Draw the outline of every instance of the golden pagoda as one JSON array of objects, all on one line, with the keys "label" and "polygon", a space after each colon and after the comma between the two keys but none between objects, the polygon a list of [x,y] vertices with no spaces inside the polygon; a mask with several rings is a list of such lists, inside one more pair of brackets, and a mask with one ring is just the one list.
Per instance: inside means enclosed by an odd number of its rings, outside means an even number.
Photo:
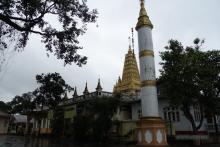
[{"label": "golden pagoda", "polygon": [[130,45],[129,44],[129,49],[127,54],[126,54],[124,63],[122,79],[119,76],[118,80],[115,85],[113,91],[115,93],[123,93],[134,94],[139,91],[140,91],[141,87],[140,78],[139,72],[136,59],[134,52],[134,50],[132,50]]}]

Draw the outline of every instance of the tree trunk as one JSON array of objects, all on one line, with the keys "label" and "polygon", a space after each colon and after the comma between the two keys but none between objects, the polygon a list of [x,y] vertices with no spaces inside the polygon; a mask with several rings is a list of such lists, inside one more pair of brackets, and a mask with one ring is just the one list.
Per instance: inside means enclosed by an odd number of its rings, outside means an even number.
[{"label": "tree trunk", "polygon": [[204,118],[203,111],[204,113],[203,109],[204,110],[202,106],[200,104],[200,112],[201,116],[199,124],[196,128],[196,130],[199,130],[201,127],[203,123]]},{"label": "tree trunk", "polygon": [[[39,127],[37,136],[41,135],[40,134],[41,126],[41,115],[38,116],[40,116],[38,121],[38,125]],[[42,113],[43,109],[43,103],[42,101],[41,109],[40,113]]]},{"label": "tree trunk", "polygon": [[194,132],[198,131],[196,130],[197,128],[193,117],[190,111],[190,105],[186,104],[183,104],[183,112],[185,116],[189,121],[191,124],[193,131]]},{"label": "tree trunk", "polygon": [[214,121],[214,123],[216,135],[218,134],[218,127],[216,117],[217,116],[213,115]]},{"label": "tree trunk", "polygon": [[201,127],[203,123],[204,117],[203,113],[203,109],[200,105],[200,110],[201,116],[200,121],[198,125],[198,127],[196,124],[193,116],[190,111],[190,106],[192,106],[188,104],[184,104],[183,107],[183,111],[185,116],[189,121],[190,122],[194,133],[196,133]]}]

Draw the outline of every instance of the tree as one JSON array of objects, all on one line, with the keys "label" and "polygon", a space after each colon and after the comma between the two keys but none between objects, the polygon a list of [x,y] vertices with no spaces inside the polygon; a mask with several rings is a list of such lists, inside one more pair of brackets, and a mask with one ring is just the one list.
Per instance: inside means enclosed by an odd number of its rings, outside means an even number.
[{"label": "tree", "polygon": [[119,105],[119,99],[112,97],[102,97],[100,98],[95,98],[94,100],[90,101],[88,106],[89,107],[85,108],[89,110],[89,113],[93,114],[92,132],[94,140],[99,141],[104,141],[108,138],[109,130],[112,128],[113,122],[112,118],[116,111]]},{"label": "tree", "polygon": [[84,115],[78,115],[74,118],[73,127],[72,133],[73,135],[74,141],[80,142],[84,141],[88,141],[90,136],[91,136],[91,134],[90,129],[91,131],[92,116],[87,114],[82,114]]},{"label": "tree", "polygon": [[2,101],[0,101],[0,111],[6,112],[6,113],[10,112],[11,108],[8,104]]},{"label": "tree", "polygon": [[98,142],[106,141],[107,138],[108,140],[108,134],[110,129],[112,128],[113,122],[112,118],[116,111],[119,105],[119,99],[116,97],[95,97],[90,99],[84,106],[84,112],[80,115],[74,118],[73,130],[74,138],[77,140],[84,140],[90,136],[93,141]]},{"label": "tree", "polygon": [[51,122],[52,131],[52,135],[59,137],[63,135],[65,134],[63,134],[64,132],[64,119],[63,121],[64,117],[64,112],[63,112],[64,110],[63,109],[58,107],[57,109],[56,107],[54,111],[53,109],[53,120]]},{"label": "tree", "polygon": [[36,77],[37,83],[41,86],[34,91],[34,95],[36,96],[36,103],[37,103],[43,107],[44,106],[48,106],[48,107],[53,109],[66,97],[66,93],[71,90],[72,90],[72,87],[67,84],[66,83],[64,79],[59,75],[61,74],[54,72],[56,73],[52,73],[37,75]]},{"label": "tree", "polygon": [[[219,76],[220,70],[219,66],[220,51],[209,51],[205,52],[200,50],[204,41],[199,39],[194,39],[194,46],[190,46],[184,47],[181,43],[176,40],[170,40],[168,46],[165,47],[166,51],[161,52],[162,63],[161,61],[162,68],[161,72],[160,83],[162,83],[165,90],[166,94],[170,101],[171,105],[180,106],[183,112],[186,117],[190,122],[194,131],[197,131],[202,125],[204,116],[203,113],[210,111],[210,107],[207,105],[215,103],[216,97],[219,94],[217,86],[219,83]],[[201,115],[199,123],[197,124],[195,119],[192,114],[191,109],[194,105],[198,105],[200,109]]]},{"label": "tree", "polygon": [[[79,45],[78,37],[84,34],[86,30],[86,25],[89,23],[96,22],[97,16],[97,10],[92,10],[90,11],[86,3],[86,0],[1,0],[0,3],[0,51],[3,52],[7,50],[9,42],[15,42],[15,50],[21,51],[26,45],[31,33],[32,34],[41,35],[41,40],[45,45],[46,49],[49,53],[53,53],[59,59],[64,60],[64,64],[68,64],[75,63],[80,66],[86,63],[87,57],[82,56],[76,53],[78,49],[83,49]],[[49,18],[54,18],[58,21],[55,25],[54,22],[48,22]]]},{"label": "tree", "polygon": [[35,107],[35,105],[33,101],[34,98],[32,93],[30,91],[29,93],[25,93],[21,95],[23,96],[15,96],[15,99],[14,97],[10,103],[9,101],[9,107],[10,105],[11,109],[10,113],[15,114],[17,113],[22,114],[27,114],[27,113],[32,111]]},{"label": "tree", "polygon": [[219,92],[220,94],[220,51],[208,51],[202,54],[201,61],[202,61],[201,66],[200,72],[198,75],[199,79],[198,84],[201,91],[201,100],[204,105],[205,112],[207,117],[213,117],[214,122],[215,126],[216,133],[218,133],[218,128],[217,121],[215,116],[216,114],[220,114],[220,110],[219,109],[220,105],[219,96],[220,98]]}]

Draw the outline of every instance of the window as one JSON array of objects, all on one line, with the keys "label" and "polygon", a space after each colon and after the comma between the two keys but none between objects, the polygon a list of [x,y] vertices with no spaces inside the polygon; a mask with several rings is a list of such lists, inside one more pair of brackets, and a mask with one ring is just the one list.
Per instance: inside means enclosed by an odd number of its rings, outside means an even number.
[{"label": "window", "polygon": [[198,104],[197,104],[193,106],[194,112],[194,117],[195,121],[200,121],[201,117],[201,113],[200,108]]},{"label": "window", "polygon": [[180,121],[180,117],[179,110],[177,107],[164,107],[163,110],[164,118],[166,121],[175,122],[179,122]]}]

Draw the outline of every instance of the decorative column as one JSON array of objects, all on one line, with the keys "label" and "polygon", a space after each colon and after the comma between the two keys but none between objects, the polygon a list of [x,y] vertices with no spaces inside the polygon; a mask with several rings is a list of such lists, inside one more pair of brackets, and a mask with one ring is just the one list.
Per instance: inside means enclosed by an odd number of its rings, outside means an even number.
[{"label": "decorative column", "polygon": [[152,32],[153,26],[147,14],[146,10],[144,6],[144,0],[141,0],[141,7],[137,25],[136,24],[136,29],[138,33],[139,54],[140,66],[141,91],[141,95],[142,117],[138,123],[137,132],[138,141],[138,145],[149,146],[167,146],[166,131],[165,124],[159,116],[158,107],[158,103],[156,83],[155,70],[154,56],[152,36]]}]

